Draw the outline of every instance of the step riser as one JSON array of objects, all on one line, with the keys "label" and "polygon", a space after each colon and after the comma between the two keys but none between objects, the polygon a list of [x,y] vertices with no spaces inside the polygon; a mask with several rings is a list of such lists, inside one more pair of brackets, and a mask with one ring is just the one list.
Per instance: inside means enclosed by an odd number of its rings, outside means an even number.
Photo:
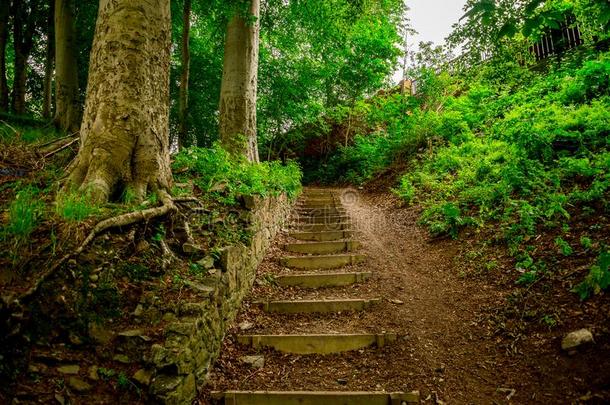
[{"label": "step riser", "polygon": [[276,301],[259,303],[265,312],[272,313],[292,314],[305,313],[332,313],[354,311],[363,311],[378,303],[381,299],[373,299],[369,300],[334,300],[312,301]]},{"label": "step riser", "polygon": [[345,223],[351,219],[347,216],[331,216],[333,215],[325,216],[304,216],[300,215],[295,217],[295,221],[301,224],[328,224]]},{"label": "step riser", "polygon": [[372,273],[368,272],[360,272],[358,273],[332,273],[292,275],[282,276],[277,277],[275,281],[278,285],[286,287],[295,287],[311,289],[341,287],[365,282],[372,277]]},{"label": "step riser", "polygon": [[356,350],[372,346],[382,347],[391,342],[396,341],[396,334],[351,334],[349,335],[248,335],[238,336],[237,339],[240,344],[250,346],[255,349],[259,349],[263,347],[269,347],[284,353],[300,354],[304,355],[309,354],[328,354],[339,353]]},{"label": "step riser", "polygon": [[284,250],[295,253],[312,254],[329,254],[345,252],[351,252],[356,250],[360,247],[360,243],[356,241],[350,241],[346,242],[328,242],[288,244],[284,246]]},{"label": "step riser", "polygon": [[336,232],[308,232],[294,233],[290,233],[289,236],[298,240],[307,241],[316,241],[318,242],[333,241],[350,238],[354,236],[354,232],[348,231],[345,232],[341,231]]},{"label": "step riser", "polygon": [[224,393],[216,392],[212,392],[213,401],[213,405],[329,405],[411,405],[420,403],[420,395],[417,391],[410,393],[355,392],[307,392],[303,391],[283,392],[275,392],[229,391]]},{"label": "step riser", "polygon": [[366,258],[362,255],[335,255],[331,256],[313,256],[291,257],[284,257],[280,259],[280,262],[283,266],[296,269],[307,269],[311,270],[316,269],[330,269],[344,267],[344,266],[357,264],[363,262]]},{"label": "step riser", "polygon": [[352,224],[346,223],[338,223],[334,224],[295,224],[295,226],[299,232],[320,232],[341,231],[349,231],[353,227]]},{"label": "step riser", "polygon": [[304,210],[298,209],[294,212],[297,215],[305,217],[326,217],[330,216],[335,217],[342,217],[347,216],[347,212],[343,209],[335,209],[337,208],[327,209],[322,208],[318,209]]}]

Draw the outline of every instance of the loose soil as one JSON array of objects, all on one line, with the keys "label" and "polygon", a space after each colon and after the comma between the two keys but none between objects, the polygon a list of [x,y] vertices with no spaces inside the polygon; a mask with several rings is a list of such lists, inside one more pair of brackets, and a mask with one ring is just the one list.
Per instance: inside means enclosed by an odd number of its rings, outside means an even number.
[{"label": "loose soil", "polygon": [[[540,298],[540,303],[553,302],[561,311],[561,322],[554,328],[529,319],[517,309],[518,294],[513,275],[508,276],[506,255],[500,247],[477,258],[478,262],[498,259],[499,267],[483,276],[470,268],[464,257],[470,246],[462,241],[430,240],[425,230],[417,225],[419,214],[417,208],[401,208],[398,200],[386,193],[362,194],[346,208],[359,233],[355,238],[363,244],[361,252],[367,255],[366,263],[341,270],[368,270],[375,274],[367,283],[348,287],[319,290],[283,289],[272,285],[272,275],[291,272],[278,264],[279,257],[287,254],[280,247],[291,239],[285,235],[278,237],[258,271],[257,282],[225,340],[221,355],[212,371],[209,383],[199,400],[200,404],[208,403],[210,391],[243,390],[420,391],[425,403],[502,404],[607,403],[610,399],[610,335],[607,328],[610,311],[607,295],[583,304],[568,289],[539,291],[546,283],[535,285],[534,299]],[[279,353],[269,349],[256,350],[236,344],[236,336],[242,333],[260,334],[377,332],[398,332],[398,341],[380,349],[373,348],[335,355],[296,355]],[[364,312],[314,315],[282,315],[265,313],[252,303],[269,298],[286,299],[341,298],[382,298],[381,303]],[[569,355],[560,349],[561,338],[568,332],[585,327],[593,331],[596,343]],[[240,360],[243,355],[264,354],[265,366],[255,370]],[[237,326],[247,321],[254,326],[244,332]]]}]

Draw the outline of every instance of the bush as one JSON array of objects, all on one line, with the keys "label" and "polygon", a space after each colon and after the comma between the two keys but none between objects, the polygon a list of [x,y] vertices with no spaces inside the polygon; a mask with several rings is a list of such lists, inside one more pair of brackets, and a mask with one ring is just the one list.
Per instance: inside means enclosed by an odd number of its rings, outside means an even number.
[{"label": "bush", "polygon": [[194,183],[198,188],[223,204],[232,205],[236,204],[238,196],[248,196],[257,195],[264,196],[285,193],[291,198],[295,198],[300,191],[302,174],[298,165],[293,162],[283,165],[277,162],[250,163],[244,158],[237,158],[233,157],[218,145],[211,148],[200,148],[194,147],[183,150],[175,157],[173,165],[174,169],[182,174],[177,177],[193,178]]}]

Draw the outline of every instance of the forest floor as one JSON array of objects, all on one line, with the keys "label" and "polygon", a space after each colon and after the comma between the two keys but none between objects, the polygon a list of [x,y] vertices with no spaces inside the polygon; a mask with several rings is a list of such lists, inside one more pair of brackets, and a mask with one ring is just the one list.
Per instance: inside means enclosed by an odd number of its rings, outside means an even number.
[{"label": "forest floor", "polygon": [[[420,391],[425,403],[475,404],[532,403],[608,403],[610,399],[610,335],[607,328],[610,308],[607,298],[583,303],[569,289],[537,285],[533,294],[526,295],[502,267],[507,256],[501,247],[477,256],[477,261],[497,261],[501,264],[483,275],[473,269],[468,259],[477,245],[463,240],[430,240],[426,231],[417,224],[420,211],[416,208],[402,208],[396,198],[387,193],[363,193],[347,207],[368,260],[352,269],[373,271],[374,277],[366,283],[346,288],[309,291],[297,289],[279,289],[262,281],[283,270],[277,260],[287,236],[279,236],[259,269],[258,281],[228,335],[200,403],[206,403],[210,391],[239,390]],[[397,332],[399,340],[382,348],[373,348],[335,355],[303,355],[283,354],[265,349],[257,351],[238,345],[235,338],[249,324],[248,334],[265,334],[356,332],[364,333]],[[251,303],[268,297],[301,299],[316,298],[382,298],[381,303],[364,312],[327,315],[268,315]],[[585,327],[593,331],[596,343],[569,353],[562,351],[561,341],[565,334]],[[562,316],[559,322],[540,323],[532,311],[540,314],[553,309]],[[240,360],[244,355],[264,354],[263,368],[255,369]]]}]

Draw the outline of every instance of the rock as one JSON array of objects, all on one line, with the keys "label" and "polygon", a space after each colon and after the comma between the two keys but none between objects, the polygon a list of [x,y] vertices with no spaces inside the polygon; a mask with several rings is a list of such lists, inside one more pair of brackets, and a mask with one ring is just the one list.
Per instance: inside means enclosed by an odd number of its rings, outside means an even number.
[{"label": "rock", "polygon": [[202,247],[192,243],[184,243],[182,246],[183,252],[188,254],[192,254],[201,253],[205,251]]},{"label": "rock", "polygon": [[239,324],[239,326],[240,330],[244,331],[252,329],[254,326],[254,324],[248,321],[245,321]]},{"label": "rock", "polygon": [[78,392],[86,392],[90,390],[91,390],[92,386],[83,380],[77,377],[70,377],[68,380],[68,385],[73,389]]},{"label": "rock", "polygon": [[184,284],[197,292],[201,293],[207,296],[209,296],[214,292],[214,288],[193,281],[187,280],[184,283]]},{"label": "rock", "polygon": [[404,304],[404,302],[398,299],[390,299],[389,301],[394,304],[400,305]]},{"label": "rock", "polygon": [[145,369],[140,369],[134,373],[133,378],[134,380],[144,386],[149,386],[152,378],[152,372]]},{"label": "rock", "polygon": [[246,364],[248,364],[254,368],[259,369],[263,368],[265,363],[264,356],[260,355],[254,355],[250,356],[245,356],[240,359]]},{"label": "rock", "polygon": [[133,310],[133,315],[136,317],[141,317],[144,311],[144,306],[143,308],[142,304],[138,304],[134,311]]},{"label": "rock", "polygon": [[343,386],[347,385],[348,381],[345,379],[340,378],[336,380],[339,385],[343,385]]},{"label": "rock", "polygon": [[127,355],[123,354],[118,354],[114,356],[113,355],[113,360],[124,364],[130,364],[131,362],[131,361]]},{"label": "rock", "polygon": [[580,329],[582,330],[575,331],[568,334],[563,338],[561,345],[562,349],[567,351],[578,347],[582,345],[594,342],[593,336],[591,332],[587,329]]},{"label": "rock", "polygon": [[114,333],[109,329],[97,324],[92,322],[89,325],[88,331],[91,338],[98,343],[104,345],[109,343],[114,337]]},{"label": "rock", "polygon": [[135,251],[137,254],[142,253],[150,249],[150,243],[145,240],[141,240],[136,244]]},{"label": "rock", "polygon": [[212,257],[208,256],[207,256],[202,259],[198,261],[197,260],[197,264],[201,266],[205,269],[208,270],[213,268],[214,266],[214,260]]},{"label": "rock", "polygon": [[88,378],[93,381],[95,381],[99,380],[98,367],[94,365],[89,367]]},{"label": "rock", "polygon": [[83,342],[80,336],[72,332],[70,332],[69,337],[70,342],[75,345],[81,345]]},{"label": "rock", "polygon": [[79,365],[65,365],[57,368],[58,372],[63,374],[67,374],[74,375],[79,373],[80,367]]}]

